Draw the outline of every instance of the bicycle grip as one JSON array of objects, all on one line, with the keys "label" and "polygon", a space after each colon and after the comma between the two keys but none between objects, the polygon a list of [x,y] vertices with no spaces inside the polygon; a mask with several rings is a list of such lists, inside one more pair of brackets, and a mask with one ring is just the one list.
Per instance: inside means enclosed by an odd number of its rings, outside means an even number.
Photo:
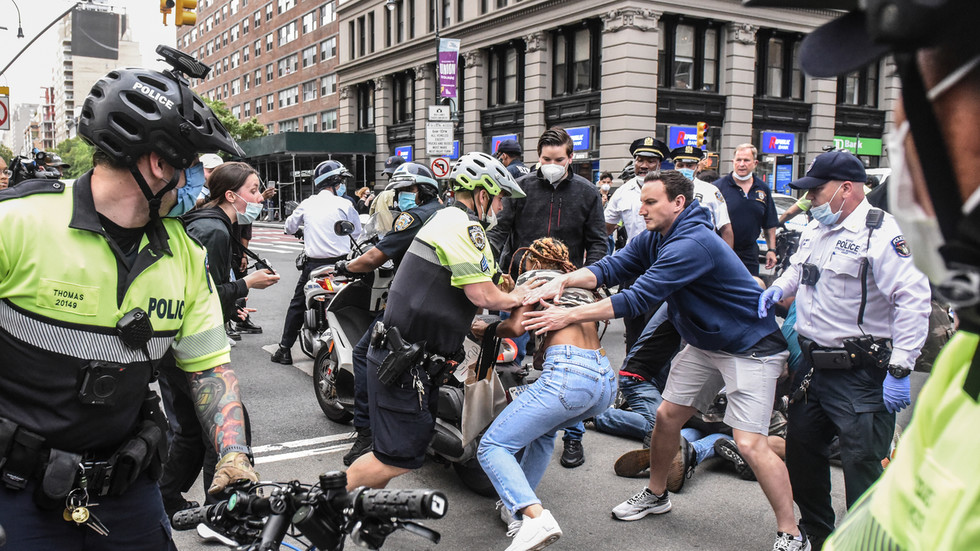
[{"label": "bicycle grip", "polygon": [[179,531],[195,529],[199,523],[207,523],[208,510],[211,506],[202,506],[194,508],[186,509],[179,511],[173,515],[171,522],[172,528]]},{"label": "bicycle grip", "polygon": [[434,490],[373,490],[361,488],[355,490],[351,501],[354,506],[355,516],[360,517],[411,519],[422,518],[439,519],[445,516],[448,506],[446,496],[442,492]]}]

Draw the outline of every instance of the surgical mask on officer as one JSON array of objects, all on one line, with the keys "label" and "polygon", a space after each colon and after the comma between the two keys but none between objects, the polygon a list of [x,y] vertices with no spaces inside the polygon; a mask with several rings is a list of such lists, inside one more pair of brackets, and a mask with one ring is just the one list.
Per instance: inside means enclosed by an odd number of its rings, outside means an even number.
[{"label": "surgical mask on officer", "polygon": [[177,217],[193,209],[205,183],[204,166],[200,163],[184,170],[185,180],[185,186],[176,189],[177,197],[177,202],[173,208],[167,214],[168,217]]},{"label": "surgical mask on officer", "polygon": [[398,202],[399,210],[405,212],[414,208],[417,206],[416,199],[416,193],[406,191],[402,191],[398,193]]},{"label": "surgical mask on officer", "polygon": [[259,217],[262,211],[263,207],[261,203],[254,203],[246,201],[239,194],[235,193],[236,197],[246,202],[245,212],[238,211],[237,206],[235,208],[237,215],[237,222],[241,225],[250,225]]},{"label": "surgical mask on officer", "polygon": [[341,183],[335,188],[335,192],[336,196],[341,197],[345,195],[346,191],[346,185],[345,183]]},{"label": "surgical mask on officer", "polygon": [[692,168],[677,168],[677,171],[681,173],[683,175],[688,179],[693,181],[694,177],[694,169]]},{"label": "surgical mask on officer", "polygon": [[812,207],[809,212],[817,221],[826,226],[831,226],[837,223],[843,208],[843,202],[837,212],[833,212],[831,204],[843,185],[842,182],[835,191],[833,196],[825,203]]},{"label": "surgical mask on officer", "polygon": [[540,167],[542,176],[553,185],[557,185],[565,176],[567,170],[565,165],[557,164],[552,164],[545,164]]}]

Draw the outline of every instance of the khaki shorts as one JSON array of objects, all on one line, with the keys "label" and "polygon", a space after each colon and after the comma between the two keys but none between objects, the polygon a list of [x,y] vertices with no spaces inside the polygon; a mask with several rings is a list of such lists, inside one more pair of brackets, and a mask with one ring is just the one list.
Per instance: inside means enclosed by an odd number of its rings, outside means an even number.
[{"label": "khaki shorts", "polygon": [[740,356],[718,351],[705,351],[687,344],[673,359],[663,396],[664,400],[683,406],[692,406],[701,411],[706,411],[722,388],[726,389],[728,402],[724,422],[732,428],[764,435],[768,434],[777,380],[789,355],[787,350],[771,356]]}]

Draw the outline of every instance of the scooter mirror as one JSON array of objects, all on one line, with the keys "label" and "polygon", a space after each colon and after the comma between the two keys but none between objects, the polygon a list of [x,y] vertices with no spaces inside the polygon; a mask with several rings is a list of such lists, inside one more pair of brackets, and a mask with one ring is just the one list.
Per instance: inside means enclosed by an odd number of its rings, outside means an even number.
[{"label": "scooter mirror", "polygon": [[353,233],[355,229],[355,227],[353,223],[347,220],[340,220],[335,223],[334,230],[336,234],[340,236],[349,235]]}]

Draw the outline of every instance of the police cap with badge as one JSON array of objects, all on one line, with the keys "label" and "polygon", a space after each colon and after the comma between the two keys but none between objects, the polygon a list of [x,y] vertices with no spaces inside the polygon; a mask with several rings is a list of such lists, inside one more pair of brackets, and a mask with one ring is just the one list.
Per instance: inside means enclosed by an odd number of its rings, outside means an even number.
[{"label": "police cap with badge", "polygon": [[863,162],[851,153],[844,151],[831,151],[817,156],[808,168],[805,176],[788,184],[795,189],[809,190],[823,185],[831,181],[847,181],[863,183],[867,181],[866,171]]},{"label": "police cap with badge", "polygon": [[635,158],[639,156],[648,157],[654,157],[661,161],[670,157],[670,150],[664,142],[655,138],[647,136],[633,141],[629,148],[631,156]]},{"label": "police cap with badge", "polygon": [[680,147],[671,150],[670,155],[674,162],[700,162],[704,157],[704,152],[701,148],[689,145]]}]

